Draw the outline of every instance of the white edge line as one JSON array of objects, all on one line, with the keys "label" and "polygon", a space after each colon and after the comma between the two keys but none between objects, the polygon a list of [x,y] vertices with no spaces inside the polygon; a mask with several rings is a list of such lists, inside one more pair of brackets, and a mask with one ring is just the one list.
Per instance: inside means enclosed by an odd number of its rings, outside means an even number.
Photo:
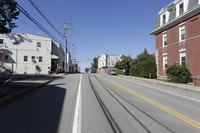
[{"label": "white edge line", "polygon": [[[135,83],[149,88],[163,92],[167,93],[178,96],[184,98],[198,102],[200,102],[200,100],[192,98],[185,96],[174,93],[173,93],[169,91],[162,90],[152,87],[151,87],[147,85],[141,84],[134,82]],[[128,79],[127,81],[129,81]]]},{"label": "white edge line", "polygon": [[75,111],[74,117],[73,128],[72,133],[81,133],[81,85],[82,79],[82,75],[81,73],[79,84],[77,97]]}]

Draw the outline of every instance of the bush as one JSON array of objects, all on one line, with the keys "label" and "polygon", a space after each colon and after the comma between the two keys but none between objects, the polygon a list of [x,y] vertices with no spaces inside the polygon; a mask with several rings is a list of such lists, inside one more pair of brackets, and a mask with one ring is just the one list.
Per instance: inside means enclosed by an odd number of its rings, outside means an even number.
[{"label": "bush", "polygon": [[116,73],[120,75],[124,75],[123,69],[118,69],[117,68]]},{"label": "bush", "polygon": [[168,67],[166,72],[169,80],[170,82],[181,83],[187,83],[192,82],[192,77],[188,69],[187,70],[187,66],[183,65],[173,65],[175,66],[170,66]]},{"label": "bush", "polygon": [[156,78],[156,63],[153,61],[146,61],[142,62],[139,62],[131,67],[130,74],[132,76],[134,76],[146,78]]}]

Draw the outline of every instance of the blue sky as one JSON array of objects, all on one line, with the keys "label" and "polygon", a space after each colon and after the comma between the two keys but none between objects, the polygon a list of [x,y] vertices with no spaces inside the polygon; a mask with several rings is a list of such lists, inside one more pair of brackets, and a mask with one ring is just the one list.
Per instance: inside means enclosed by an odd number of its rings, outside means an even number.
[{"label": "blue sky", "polygon": [[[76,53],[76,57],[80,62],[81,69],[83,70],[91,64],[93,58],[101,55],[102,54],[112,54],[131,55],[132,58],[134,58],[139,54],[146,48],[149,53],[154,53],[155,49],[155,37],[148,34],[149,32],[153,30],[157,17],[157,15],[161,8],[166,6],[173,2],[173,0],[146,0],[142,1],[128,0],[33,0],[49,20],[56,28],[63,27],[59,22],[72,22],[73,24],[68,26],[73,28],[73,30],[68,30],[68,32],[72,33],[72,37],[68,37],[68,42],[75,42]],[[14,33],[24,33],[39,34],[48,37],[46,34],[39,29],[28,19],[22,14],[20,14],[19,19],[14,22],[19,26],[12,31]],[[31,5],[28,0],[16,0],[26,11],[38,21],[55,36],[61,41],[64,42],[59,36],[47,23],[38,13]],[[70,50],[72,48],[70,45]]]}]

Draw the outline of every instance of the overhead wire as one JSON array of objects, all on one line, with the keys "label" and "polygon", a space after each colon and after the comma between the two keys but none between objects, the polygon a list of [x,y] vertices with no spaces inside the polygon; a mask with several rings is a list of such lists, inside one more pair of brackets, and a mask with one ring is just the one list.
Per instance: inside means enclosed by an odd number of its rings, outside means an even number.
[{"label": "overhead wire", "polygon": [[17,3],[17,8],[20,12],[21,10],[21,14],[22,13],[28,18],[39,28],[54,40],[57,42],[60,42],[60,40],[58,39],[53,35],[44,27],[36,20],[24,9],[18,4]]},{"label": "overhead wire", "polygon": [[24,21],[19,18],[17,20],[29,26],[30,27],[35,28],[33,29],[41,30],[39,28],[32,25]]},{"label": "overhead wire", "polygon": [[49,0],[47,0],[47,3],[51,10],[57,20],[61,21],[61,20],[57,14],[56,13],[54,9],[49,2]]},{"label": "overhead wire", "polygon": [[36,4],[31,0],[28,1],[31,3],[31,4],[38,12],[47,22],[55,31],[60,37],[64,39],[64,38],[61,34],[53,25],[48,19],[42,12]]}]

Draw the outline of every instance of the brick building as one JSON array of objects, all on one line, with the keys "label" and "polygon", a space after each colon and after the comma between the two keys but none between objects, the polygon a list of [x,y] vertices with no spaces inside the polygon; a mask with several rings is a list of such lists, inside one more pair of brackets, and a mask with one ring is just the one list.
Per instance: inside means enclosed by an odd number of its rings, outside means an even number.
[{"label": "brick building", "polygon": [[158,13],[158,17],[155,28],[150,34],[151,35],[155,35],[156,37],[156,52],[157,74],[158,78],[166,78],[166,71],[167,65],[171,66],[175,64],[184,65],[185,63],[188,67],[190,71],[193,76],[200,76],[200,59],[199,61],[200,53],[200,0],[176,0],[166,7],[161,9],[162,10]]}]

